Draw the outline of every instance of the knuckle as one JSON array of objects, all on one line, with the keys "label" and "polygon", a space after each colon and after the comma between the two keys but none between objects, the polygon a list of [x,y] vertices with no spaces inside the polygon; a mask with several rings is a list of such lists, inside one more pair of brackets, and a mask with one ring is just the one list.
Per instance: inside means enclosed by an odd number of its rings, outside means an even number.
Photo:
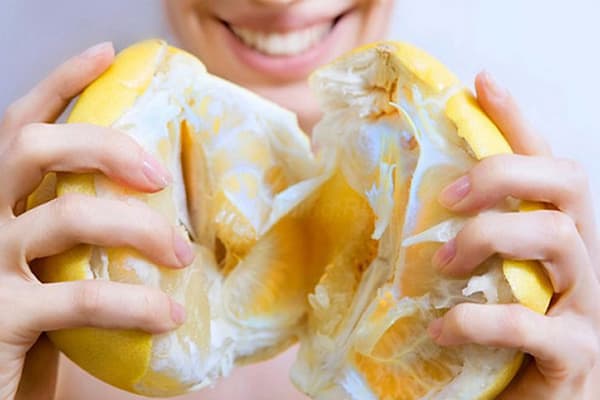
[{"label": "knuckle", "polygon": [[134,138],[123,132],[115,130],[111,130],[111,135],[112,139],[117,143],[117,147],[121,148],[124,153],[129,153],[130,156],[132,151],[140,154],[138,155],[142,155],[143,149]]},{"label": "knuckle", "polygon": [[103,286],[96,281],[82,281],[75,292],[75,299],[74,303],[79,314],[84,317],[85,320],[90,320],[102,309],[102,298]]},{"label": "knuckle", "polygon": [[495,155],[481,160],[477,169],[481,175],[483,179],[488,180],[492,179],[496,180],[500,177],[504,175],[508,161],[508,155]]},{"label": "knuckle", "polygon": [[136,318],[141,326],[156,326],[159,318],[163,314],[165,309],[168,309],[168,298],[166,294],[162,292],[146,288],[144,288],[140,294],[139,303],[138,307],[136,307]]},{"label": "knuckle", "polygon": [[[99,147],[103,150],[98,154],[102,154],[101,162],[108,165],[117,164],[116,166],[122,168],[137,168],[143,163],[144,152],[141,146],[130,136],[122,132],[114,130],[110,130],[101,133]],[[98,129],[98,127],[93,128]]]},{"label": "knuckle", "polygon": [[516,303],[503,308],[500,318],[502,325],[506,327],[506,332],[518,339],[518,341],[524,348],[529,341],[530,333],[528,327],[528,316],[524,308]]},{"label": "knuckle", "polygon": [[587,184],[588,180],[588,176],[586,170],[583,165],[579,162],[575,160],[571,159],[560,159],[559,162],[563,169],[567,171],[571,179],[572,179],[577,183],[583,184]]},{"label": "knuckle", "polygon": [[487,250],[493,250],[494,241],[490,232],[490,227],[494,226],[491,220],[491,216],[484,213],[477,216],[469,220],[461,231],[458,236],[460,242],[471,241],[476,240],[479,247],[482,247]]},{"label": "knuckle", "polygon": [[452,308],[449,312],[446,318],[450,320],[450,326],[456,336],[457,335],[466,340],[473,338],[475,333],[472,328],[473,324],[471,305],[467,303],[461,303]]},{"label": "knuckle", "polygon": [[21,106],[19,99],[9,105],[5,110],[3,114],[3,118],[2,119],[4,123],[10,126],[16,125],[19,118]]},{"label": "knuckle", "polygon": [[[577,229],[573,220],[565,213],[558,211],[547,211],[545,217],[547,225],[547,231],[553,236],[554,240],[550,241],[554,244],[560,244],[571,243],[577,233]],[[550,248],[546,250],[552,251],[554,249]]]},{"label": "knuckle", "polygon": [[576,331],[577,336],[573,342],[578,344],[578,352],[581,356],[578,361],[580,371],[586,373],[594,369],[598,364],[600,360],[600,342],[592,326],[587,325],[586,328]]},{"label": "knuckle", "polygon": [[86,209],[84,199],[85,196],[78,194],[70,193],[61,196],[54,200],[53,201],[53,208],[52,212],[54,217],[70,232],[77,233],[77,227],[82,219],[82,216]]},{"label": "knuckle", "polygon": [[147,204],[135,202],[127,202],[128,211],[130,215],[136,215],[138,219],[139,223],[135,225],[139,239],[144,243],[152,243],[161,244],[164,242],[164,238],[170,238],[173,233],[173,229],[166,219],[156,211],[151,209]]},{"label": "knuckle", "polygon": [[137,237],[137,244],[135,238],[133,238],[134,243],[138,246],[142,248],[147,255],[151,249],[164,248],[163,241],[158,237],[160,232],[162,232],[158,226],[152,226],[147,223],[139,228],[138,232],[133,232]]},{"label": "knuckle", "polygon": [[59,217],[68,219],[73,213],[80,205],[81,201],[80,195],[68,193],[57,198],[54,202],[55,212]]},{"label": "knuckle", "polygon": [[569,191],[573,196],[578,197],[582,195],[582,191],[586,191],[589,186],[589,178],[586,170],[583,165],[579,162],[575,160],[569,159],[560,159],[558,161],[560,166],[562,170],[566,171],[568,181],[568,185],[565,185],[565,189]]},{"label": "knuckle", "polygon": [[11,144],[11,151],[20,155],[27,155],[28,159],[37,159],[42,149],[37,146],[39,135],[46,125],[42,123],[31,123],[25,125],[19,130],[18,134],[13,137]]}]

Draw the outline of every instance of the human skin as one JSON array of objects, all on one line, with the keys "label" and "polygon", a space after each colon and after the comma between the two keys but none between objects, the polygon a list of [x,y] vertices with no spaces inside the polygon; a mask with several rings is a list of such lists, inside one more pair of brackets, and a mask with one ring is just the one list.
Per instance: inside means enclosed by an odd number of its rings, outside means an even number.
[{"label": "human skin", "polygon": [[[319,107],[307,85],[307,76],[315,68],[328,62],[337,56],[358,46],[384,38],[388,28],[394,4],[392,0],[185,0],[173,1],[165,0],[163,3],[173,31],[182,46],[202,59],[209,71],[249,89],[295,112],[298,116],[302,127],[308,132],[320,116]],[[245,45],[231,28],[239,28],[257,32],[290,34],[308,28],[322,26],[326,30],[307,51],[300,51],[284,56],[269,56],[270,45],[266,51],[259,52]],[[303,46],[303,39],[289,38],[293,45]]]},{"label": "human skin", "polygon": [[[192,261],[188,249],[159,215],[145,207],[83,197],[67,197],[23,213],[23,200],[47,171],[96,171],[139,191],[157,191],[169,183],[168,173],[122,133],[87,125],[70,126],[53,123],[70,100],[110,65],[114,55],[111,44],[103,44],[68,61],[33,90],[6,110],[0,124],[0,171],[13,171],[0,177],[0,304],[0,398],[51,399],[56,385],[57,354],[40,331],[88,325],[116,328],[136,328],[157,333],[176,328],[185,316],[179,306],[161,292],[147,288],[107,282],[40,284],[28,268],[33,259],[63,251],[77,242],[108,246],[125,245],[135,247],[152,260],[178,269]],[[547,317],[535,314],[518,305],[489,306],[460,304],[430,326],[430,334],[441,346],[473,343],[522,349],[534,357],[501,397],[505,399],[533,399],[598,398],[598,369],[600,317],[596,307],[600,296],[598,285],[600,264],[593,205],[584,171],[574,162],[555,158],[541,136],[524,121],[513,98],[486,74],[480,74],[475,82],[480,105],[501,130],[518,155],[492,157],[481,162],[455,184],[440,193],[440,202],[454,211],[467,214],[486,209],[507,196],[548,203],[547,211],[472,218],[455,239],[440,249],[432,261],[448,274],[468,274],[478,263],[494,253],[512,258],[540,260],[552,281],[556,295]],[[305,128],[309,128],[318,116],[317,107],[307,94],[306,74],[272,76],[235,60],[227,51],[206,54],[194,41],[210,41],[212,47],[232,38],[205,19],[206,31],[196,31],[197,24],[174,17],[174,9],[168,11],[184,46],[207,62],[211,71],[246,86],[298,112]],[[198,399],[235,398],[304,398],[290,386],[286,371],[294,353],[289,353],[272,361],[242,369],[214,389],[187,397]],[[98,382],[72,367],[62,368],[58,383],[58,398],[121,399],[137,398]],[[392,2],[373,2],[364,16],[380,15],[353,25],[353,15],[344,30],[354,26],[356,36],[340,35],[339,52],[375,38],[390,14],[381,11]],[[277,15],[293,14],[302,7],[339,3],[317,1],[257,1],[236,1],[235,12],[266,14],[276,27]],[[201,2],[216,14],[227,0]],[[181,0],[176,6],[197,12],[193,0]],[[121,218],[134,212],[139,218]],[[186,18],[204,18],[193,13]],[[117,228],[122,234],[117,238],[113,233]],[[39,226],[48,227],[42,232],[34,228]],[[355,4],[340,0],[339,5]],[[364,23],[378,25],[370,29]],[[289,103],[290,98],[303,100]]]}]

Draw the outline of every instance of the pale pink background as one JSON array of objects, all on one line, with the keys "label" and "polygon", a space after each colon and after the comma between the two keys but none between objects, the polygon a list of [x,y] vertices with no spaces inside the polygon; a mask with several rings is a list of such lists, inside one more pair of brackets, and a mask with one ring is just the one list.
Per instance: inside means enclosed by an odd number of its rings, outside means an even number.
[{"label": "pale pink background", "polygon": [[[600,37],[600,1],[594,0],[486,0],[398,0],[398,5],[391,37],[412,42],[425,48],[448,64],[466,82],[470,82],[476,71],[484,67],[492,72],[517,95],[532,120],[554,145],[556,153],[581,160],[589,170],[596,197],[600,203],[600,131],[598,125],[600,86],[600,58],[598,41]],[[93,43],[112,39],[119,48],[143,38],[168,35],[158,0],[114,0],[92,1],[60,0],[0,0],[0,111],[60,61]]]}]

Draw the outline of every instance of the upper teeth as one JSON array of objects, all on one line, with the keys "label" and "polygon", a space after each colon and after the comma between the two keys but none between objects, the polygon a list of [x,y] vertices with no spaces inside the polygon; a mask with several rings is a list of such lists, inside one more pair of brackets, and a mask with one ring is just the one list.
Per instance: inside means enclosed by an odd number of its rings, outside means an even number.
[{"label": "upper teeth", "polygon": [[325,23],[323,24],[315,25],[308,28],[287,33],[267,33],[231,26],[232,31],[247,45],[263,53],[270,55],[292,55],[302,53],[317,43],[330,31],[332,23]]}]

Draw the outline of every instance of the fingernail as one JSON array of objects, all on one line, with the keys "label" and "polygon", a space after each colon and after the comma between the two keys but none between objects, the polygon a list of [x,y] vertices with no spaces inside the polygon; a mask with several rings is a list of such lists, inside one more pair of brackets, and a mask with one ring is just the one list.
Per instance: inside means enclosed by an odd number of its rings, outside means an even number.
[{"label": "fingernail", "polygon": [[504,88],[499,85],[489,72],[485,71],[483,73],[483,77],[487,87],[489,91],[490,92],[496,97],[505,97],[509,94],[508,93]]},{"label": "fingernail", "polygon": [[182,266],[186,266],[190,264],[194,259],[194,253],[192,248],[190,244],[183,238],[177,233],[174,233],[174,250],[177,258],[182,265]]},{"label": "fingernail", "polygon": [[178,325],[180,325],[184,323],[186,318],[186,312],[184,307],[180,304],[171,299],[170,306],[171,317],[174,322]]},{"label": "fingernail", "polygon": [[427,331],[429,335],[432,339],[436,340],[441,336],[443,324],[443,318],[439,318],[434,320],[429,324]]},{"label": "fingernail", "polygon": [[82,57],[87,58],[93,58],[110,48],[111,50],[113,45],[112,42],[104,42],[93,46],[84,51],[81,55]]},{"label": "fingernail", "polygon": [[456,255],[457,250],[456,249],[456,241],[454,238],[449,241],[445,243],[442,247],[440,247],[434,255],[432,261],[433,265],[438,269],[441,269],[447,265],[453,260]]},{"label": "fingernail", "polygon": [[468,175],[465,175],[452,183],[448,186],[441,192],[439,197],[439,201],[444,207],[448,208],[452,208],[458,204],[469,193],[471,189],[471,184]]},{"label": "fingernail", "polygon": [[152,184],[160,188],[168,186],[172,179],[169,172],[160,162],[150,155],[146,155],[143,162],[143,172],[148,181]]}]

